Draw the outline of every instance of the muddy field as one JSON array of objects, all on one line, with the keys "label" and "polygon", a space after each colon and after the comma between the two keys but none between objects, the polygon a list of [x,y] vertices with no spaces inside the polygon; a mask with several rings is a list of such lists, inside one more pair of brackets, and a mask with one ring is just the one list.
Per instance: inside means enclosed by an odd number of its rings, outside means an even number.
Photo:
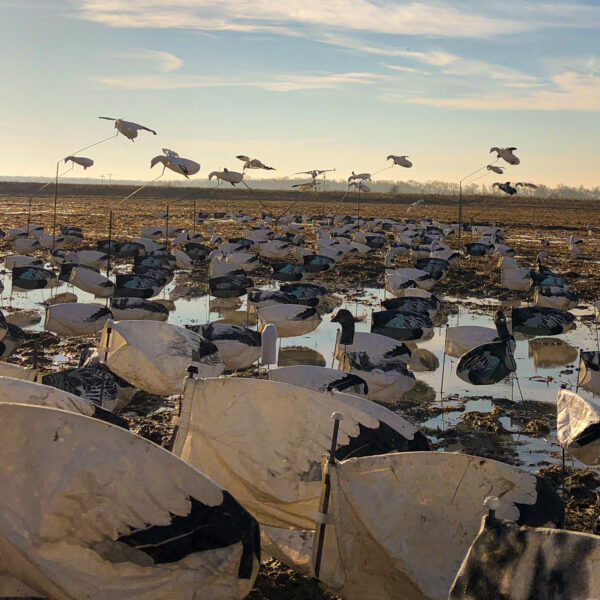
[{"label": "muddy field", "polygon": [[[276,219],[292,212],[305,215],[358,214],[363,218],[377,217],[406,218],[433,217],[448,223],[458,220],[458,198],[426,197],[424,205],[408,209],[418,197],[377,195],[360,198],[336,193],[327,194],[220,190],[192,192],[178,188],[154,188],[126,201],[121,200],[134,189],[90,187],[89,195],[71,195],[85,190],[61,186],[57,203],[56,225],[76,225],[82,227],[90,248],[109,235],[109,212],[113,213],[112,239],[123,240],[138,236],[142,226],[164,226],[167,218],[158,218],[156,213],[168,210],[168,224],[192,230],[210,236],[208,227],[211,223],[223,239],[239,235],[242,227],[232,220],[193,224],[194,211],[237,211],[255,215],[268,210]],[[464,199],[463,216],[465,224],[496,224],[507,228],[506,243],[516,249],[519,264],[533,266],[543,240],[549,241],[547,265],[565,276],[586,306],[600,296],[600,202],[510,198],[493,196]],[[506,399],[493,398],[493,411],[462,410],[460,424],[440,431],[427,430],[437,447],[455,448],[521,465],[512,439],[503,434],[503,416],[519,423],[528,436],[545,439],[555,427],[555,413],[545,405],[531,408]],[[491,312],[493,307],[484,301],[498,300],[507,306],[528,296],[501,288],[496,257],[471,258],[465,257],[451,270],[448,278],[431,290],[441,298],[452,297],[458,300],[445,310],[449,315],[461,308]],[[383,287],[385,249],[367,257],[357,256],[342,263],[332,272],[309,278],[323,283],[347,301],[363,297],[366,291]],[[600,502],[597,490],[600,481],[595,471],[569,466],[564,484],[564,496],[567,507],[567,528],[595,532],[600,511]],[[168,448],[173,436],[172,416],[177,412],[176,402],[139,393],[126,414],[134,431]],[[306,580],[272,560],[265,560],[255,589],[249,597],[256,600],[330,597]],[[66,357],[62,366],[76,364],[81,344],[95,340],[61,340],[51,334],[28,331],[28,342],[8,361],[31,365],[34,361],[44,370],[56,369],[56,354]],[[0,228],[42,224],[50,234],[53,228],[53,195],[28,199],[36,186],[22,187],[20,195],[3,195]],[[418,426],[450,409],[430,400],[420,401],[418,394],[401,405],[398,411]],[[201,268],[190,275],[180,276],[171,292],[202,296],[206,287],[206,268]],[[547,461],[538,471],[559,489],[563,487],[562,471],[555,461]],[[564,229],[585,240],[580,259],[572,259],[565,242]],[[4,313],[9,315],[14,307],[7,283],[1,302]],[[253,276],[256,286],[268,282],[268,264]],[[455,249],[474,238],[466,231],[461,240],[448,238],[448,244]],[[11,243],[0,240],[0,256],[12,253]],[[413,266],[409,257],[400,257],[396,266]],[[311,243],[315,237],[309,225],[305,239]],[[237,376],[257,375],[252,369]]]}]

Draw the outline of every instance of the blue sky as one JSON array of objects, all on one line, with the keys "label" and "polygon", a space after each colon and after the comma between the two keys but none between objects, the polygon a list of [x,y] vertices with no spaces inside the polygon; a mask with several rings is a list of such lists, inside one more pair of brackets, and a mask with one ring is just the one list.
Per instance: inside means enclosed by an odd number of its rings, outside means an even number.
[{"label": "blue sky", "polygon": [[110,134],[112,123],[96,119],[100,115],[126,118],[157,130],[157,137],[143,131],[134,143],[121,137],[84,153],[97,161],[88,176],[112,173],[113,178],[151,178],[150,159],[165,146],[201,163],[200,178],[218,167],[241,168],[235,154],[248,154],[276,167],[278,176],[314,168],[336,168],[340,178],[352,170],[375,172],[385,167],[387,154],[409,155],[415,167],[382,172],[381,178],[455,181],[489,160],[491,146],[517,146],[522,164],[507,171],[507,178],[549,184],[599,186],[600,90],[600,2],[493,1],[287,0],[210,0],[94,0],[62,1],[0,0],[3,15],[0,40],[0,65],[4,84],[0,92],[0,175],[53,175],[56,160]]}]

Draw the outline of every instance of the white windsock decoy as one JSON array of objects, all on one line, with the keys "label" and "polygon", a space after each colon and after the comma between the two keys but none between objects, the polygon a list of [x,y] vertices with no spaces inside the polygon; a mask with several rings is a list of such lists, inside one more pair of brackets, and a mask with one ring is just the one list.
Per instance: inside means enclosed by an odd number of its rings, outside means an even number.
[{"label": "white windsock decoy", "polygon": [[509,164],[514,166],[520,164],[520,159],[514,155],[514,151],[518,149],[515,147],[508,147],[504,148],[492,147],[489,152],[496,152],[498,157],[503,159]]},{"label": "white windsock decoy", "polygon": [[496,165],[490,164],[489,163],[486,167],[488,171],[491,171],[497,174],[503,174],[504,172],[504,168]]},{"label": "white windsock decoy", "polygon": [[521,186],[530,188],[531,189],[537,189],[538,186],[532,183],[526,182],[517,182],[515,185],[515,187],[521,187]]},{"label": "white windsock decoy", "polygon": [[151,160],[151,168],[160,162],[167,168],[175,172],[184,175],[187,179],[191,175],[196,174],[200,169],[200,164],[190,159],[180,157],[177,153],[169,149],[163,148],[164,155],[158,155]]},{"label": "white windsock decoy", "polygon": [[[34,589],[25,595],[49,598],[135,598],[148,600],[162,598],[210,598],[214,600],[240,600],[249,594],[258,571],[260,550],[258,523],[229,493],[197,470],[158,446],[117,426],[68,411],[39,406],[2,403],[0,407],[1,419],[7,430],[0,460],[3,470],[21,474],[1,490],[3,552],[2,567],[13,583]],[[18,440],[19,453],[11,452]],[[30,468],[35,477],[23,476]]]},{"label": "white windsock decoy", "polygon": [[353,170],[351,176],[348,177],[348,182],[356,180],[371,180],[371,174],[369,173],[362,173],[356,174]]},{"label": "white windsock decoy", "polygon": [[413,166],[413,163],[409,160],[407,155],[400,156],[394,155],[388,155],[387,159],[385,160],[389,160],[392,159],[394,164],[400,166],[404,167],[409,168]]},{"label": "white windsock decoy", "polygon": [[256,158],[252,159],[245,155],[238,155],[235,157],[244,162],[243,170],[250,169],[258,169],[271,170],[275,170],[275,168],[268,166],[266,166],[263,162]]},{"label": "white windsock decoy", "polygon": [[122,119],[118,119],[107,117],[98,117],[102,119],[114,121],[115,125],[114,126],[118,131],[120,133],[129,139],[133,142],[138,135],[139,130],[149,131],[155,135],[157,135],[156,131],[153,130],[139,124],[132,122],[126,121]]},{"label": "white windsock decoy", "polygon": [[327,172],[333,172],[336,170],[334,169],[329,169],[321,170],[316,169],[307,171],[302,172],[298,172],[294,174],[305,174],[309,175],[314,179],[315,179],[320,175]]},{"label": "white windsock decoy", "polygon": [[219,180],[229,182],[233,186],[242,182],[244,174],[234,171],[230,171],[226,168],[224,168],[223,171],[214,171],[209,174],[209,182],[214,176]]},{"label": "white windsock decoy", "polygon": [[94,162],[92,159],[84,157],[73,156],[69,156],[64,159],[64,163],[71,161],[75,164],[82,166],[85,170],[90,167],[93,166]]},{"label": "white windsock decoy", "polygon": [[362,181],[354,181],[349,184],[349,186],[353,186],[359,190],[363,192],[370,192],[371,188]]}]

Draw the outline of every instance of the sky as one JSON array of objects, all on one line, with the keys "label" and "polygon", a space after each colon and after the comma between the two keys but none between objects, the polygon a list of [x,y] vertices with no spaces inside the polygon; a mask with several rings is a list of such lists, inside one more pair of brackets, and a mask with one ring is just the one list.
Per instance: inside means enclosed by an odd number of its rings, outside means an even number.
[{"label": "sky", "polygon": [[142,131],[134,143],[121,136],[82,152],[96,162],[85,174],[94,177],[111,174],[113,179],[153,179],[161,167],[150,170],[150,159],[167,147],[202,164],[198,178],[222,167],[242,170],[236,154],[247,154],[278,170],[252,173],[251,178],[289,176],[302,170],[336,168],[335,177],[346,178],[350,171],[375,173],[389,165],[388,154],[408,155],[415,165],[410,169],[395,167],[377,174],[380,178],[455,181],[491,161],[490,147],[516,146],[521,165],[507,168],[505,179],[592,187],[600,185],[599,153],[600,127],[600,5],[599,1],[481,0],[168,0],[0,0],[0,69],[4,79],[0,91],[0,176],[52,176],[60,159],[112,134],[113,124],[97,116],[124,118],[157,130],[158,136]]}]

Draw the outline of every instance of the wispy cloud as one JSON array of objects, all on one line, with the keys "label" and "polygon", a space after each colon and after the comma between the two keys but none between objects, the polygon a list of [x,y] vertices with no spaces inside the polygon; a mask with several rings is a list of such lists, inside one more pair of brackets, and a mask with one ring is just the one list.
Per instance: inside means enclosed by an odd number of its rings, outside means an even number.
[{"label": "wispy cloud", "polygon": [[126,58],[130,58],[142,60],[151,63],[155,69],[165,73],[174,71],[180,68],[183,64],[183,60],[180,58],[172,54],[167,52],[148,49],[135,49],[128,52],[123,53],[119,56]]},{"label": "wispy cloud", "polygon": [[230,77],[193,75],[187,76],[179,75],[171,76],[145,75],[122,77],[101,77],[97,80],[102,84],[107,86],[131,90],[166,90],[205,87],[252,87],[277,92],[289,92],[307,90],[334,88],[349,84],[372,84],[376,81],[385,79],[384,75],[372,73],[354,72],[332,73],[309,75],[289,74],[274,74],[268,78],[252,79],[238,79]]},{"label": "wispy cloud", "polygon": [[405,95],[390,93],[385,96],[386,100],[456,109],[503,111],[502,110],[569,111],[600,112],[600,76],[592,73],[584,74],[571,71],[558,74],[552,76],[549,85],[551,89],[532,89],[529,94],[509,93],[508,91],[491,93],[477,93],[456,97],[429,97],[417,96],[409,97]]},{"label": "wispy cloud", "polygon": [[193,28],[210,31],[274,32],[289,35],[302,35],[302,28],[311,29],[317,28],[340,31],[360,31],[398,35],[422,35],[452,38],[482,38],[536,30],[548,27],[597,27],[600,23],[600,6],[585,4],[550,4],[545,1],[529,1],[506,0],[502,2],[466,0],[459,3],[446,0],[418,0],[400,3],[395,0],[260,0],[244,4],[236,0],[172,0],[166,7],[163,0],[147,0],[136,2],[129,0],[84,0],[75,4],[81,18],[114,27],[139,28]]}]

